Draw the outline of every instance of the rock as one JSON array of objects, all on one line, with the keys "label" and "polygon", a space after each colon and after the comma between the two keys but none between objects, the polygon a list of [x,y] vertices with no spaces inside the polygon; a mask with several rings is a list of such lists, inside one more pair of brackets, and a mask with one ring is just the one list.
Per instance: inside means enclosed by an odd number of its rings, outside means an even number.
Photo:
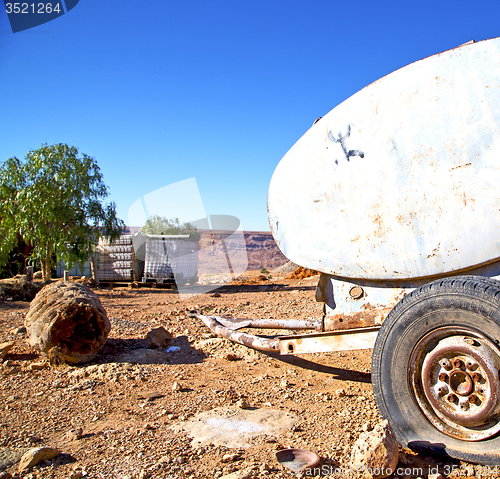
[{"label": "rock", "polygon": [[339,389],[334,392],[334,395],[337,397],[345,397],[346,395],[346,391],[343,389]]},{"label": "rock", "polygon": [[225,462],[223,463],[230,462],[231,462],[242,459],[240,458],[242,457],[238,454],[225,454],[222,459],[221,462]]},{"label": "rock", "polygon": [[12,475],[10,473],[6,472],[0,472],[0,479],[12,479]]},{"label": "rock", "polygon": [[20,448],[4,447],[0,447],[0,471],[5,469],[19,462],[24,453],[30,450],[32,448],[26,447]]},{"label": "rock", "polygon": [[49,460],[61,454],[61,451],[57,449],[48,447],[38,447],[40,448],[35,448],[28,451],[23,455],[21,459],[18,467],[18,471],[21,472],[34,466],[35,466],[45,460]]},{"label": "rock", "polygon": [[26,327],[24,326],[20,326],[16,328],[15,327],[12,331],[11,329],[11,334],[17,335],[21,335],[26,333]]},{"label": "rock", "polygon": [[28,369],[32,371],[41,370],[49,368],[49,364],[44,362],[42,363],[31,363],[28,367]]},{"label": "rock", "polygon": [[243,397],[236,402],[236,406],[242,409],[250,409],[251,406],[249,404]]},{"label": "rock", "polygon": [[69,383],[69,382],[67,379],[63,378],[58,378],[60,379],[56,379],[52,384],[52,387],[55,388],[64,388],[68,387]]},{"label": "rock", "polygon": [[395,470],[398,462],[399,454],[398,444],[393,431],[387,420],[384,420],[375,427],[372,431],[361,433],[352,450],[350,465],[353,470],[359,471],[364,477],[371,479],[378,479],[390,476]]},{"label": "rock", "polygon": [[165,347],[169,345],[173,339],[173,335],[162,327],[157,328],[153,329],[147,333],[146,338],[149,344],[149,347],[154,348]]},{"label": "rock", "polygon": [[164,397],[164,395],[157,391],[145,391],[147,392],[142,392],[138,394],[139,399],[144,399],[148,401],[149,402],[151,402],[157,399]]},{"label": "rock", "polygon": [[71,441],[73,441],[81,439],[83,436],[83,432],[82,428],[76,428],[69,430],[66,434],[66,438]]},{"label": "rock", "polygon": [[38,271],[34,273],[33,276],[34,279],[42,279],[43,277],[42,272],[40,271]]},{"label": "rock", "polygon": [[253,471],[253,467],[249,467],[242,470],[236,471],[222,476],[218,479],[250,479],[252,476]]},{"label": "rock", "polygon": [[34,436],[30,436],[27,438],[27,442],[34,444],[34,443],[41,442],[42,440],[39,436],[33,435]]},{"label": "rock", "polygon": [[21,372],[22,370],[21,366],[13,365],[15,366],[9,367],[4,367],[3,370],[3,374],[6,375],[11,375],[16,374]]},{"label": "rock", "polygon": [[363,425],[362,428],[363,431],[368,432],[373,430],[373,424],[369,421]]},{"label": "rock", "polygon": [[29,344],[37,348],[49,358],[50,362],[54,364],[65,363],[75,364],[88,362],[94,357],[104,344],[110,331],[111,326],[104,309],[95,293],[85,286],[74,283],[67,283],[62,281],[47,285],[36,295],[25,318],[25,324],[27,331]]},{"label": "rock", "polygon": [[41,284],[28,281],[25,273],[14,277],[0,280],[0,297],[1,297],[8,301],[19,299],[20,300],[29,301],[33,300],[35,296],[41,289]]},{"label": "rock", "polygon": [[175,392],[179,392],[182,391],[182,388],[179,383],[175,382],[174,382],[172,386],[172,390]]},{"label": "rock", "polygon": [[229,353],[224,356],[224,358],[225,360],[230,361],[238,361],[236,360],[240,359],[237,355],[232,353]]},{"label": "rock", "polygon": [[5,342],[0,344],[0,360],[4,359],[7,354],[8,354],[9,350],[13,347],[15,343],[13,342]]}]

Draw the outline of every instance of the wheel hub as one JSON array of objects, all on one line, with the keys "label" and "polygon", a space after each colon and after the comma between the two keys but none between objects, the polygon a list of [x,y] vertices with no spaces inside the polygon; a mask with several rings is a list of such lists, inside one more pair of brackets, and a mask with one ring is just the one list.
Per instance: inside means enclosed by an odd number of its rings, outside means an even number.
[{"label": "wheel hub", "polygon": [[458,331],[451,328],[441,328],[430,333],[419,341],[413,352],[410,377],[412,390],[419,406],[429,421],[438,429],[449,436],[464,440],[477,441],[490,437],[500,431],[500,387],[499,383],[500,355],[496,346],[488,339],[472,331]]}]

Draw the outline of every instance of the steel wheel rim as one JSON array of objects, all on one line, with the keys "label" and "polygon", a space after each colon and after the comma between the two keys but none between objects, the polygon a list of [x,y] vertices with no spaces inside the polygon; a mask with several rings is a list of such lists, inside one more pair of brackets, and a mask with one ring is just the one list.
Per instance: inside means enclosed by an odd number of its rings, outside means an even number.
[{"label": "steel wheel rim", "polygon": [[433,330],[420,339],[413,349],[410,360],[408,377],[410,389],[416,403],[427,420],[439,431],[453,438],[468,441],[480,441],[493,436],[500,431],[500,387],[499,383],[500,361],[500,351],[488,338],[473,330],[461,328],[445,327]]}]

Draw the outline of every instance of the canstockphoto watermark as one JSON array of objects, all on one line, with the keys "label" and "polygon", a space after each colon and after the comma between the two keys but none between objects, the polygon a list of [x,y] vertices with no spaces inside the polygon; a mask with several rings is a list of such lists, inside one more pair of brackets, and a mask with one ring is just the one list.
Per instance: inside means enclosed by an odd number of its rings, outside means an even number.
[{"label": "canstockphoto watermark", "polygon": [[53,20],[63,15],[71,10],[78,4],[79,0],[42,0],[22,2],[17,2],[8,0],[4,0],[5,9],[8,16],[12,31],[14,33],[29,29]]},{"label": "canstockphoto watermark", "polygon": [[306,476],[332,476],[336,477],[343,476],[351,476],[354,474],[364,474],[368,473],[373,476],[379,476],[386,477],[391,475],[394,471],[389,468],[370,468],[365,465],[353,466],[342,466],[326,465],[326,464],[320,467],[310,468],[306,468],[304,472]]},{"label": "canstockphoto watermark", "polygon": [[320,467],[310,468],[306,468],[304,472],[306,476],[346,477],[352,477],[358,475],[366,475],[387,477],[393,474],[400,476],[404,476],[417,477],[432,474],[438,474],[438,466],[425,468],[421,467],[399,467],[395,469],[381,467],[379,468],[372,468],[365,465],[340,466],[326,465],[326,464]]}]

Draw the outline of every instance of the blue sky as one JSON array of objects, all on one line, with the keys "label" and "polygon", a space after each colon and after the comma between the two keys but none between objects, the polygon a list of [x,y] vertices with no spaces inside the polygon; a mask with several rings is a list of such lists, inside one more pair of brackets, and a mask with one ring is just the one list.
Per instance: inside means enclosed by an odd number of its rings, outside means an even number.
[{"label": "blue sky", "polygon": [[[500,1],[407,2],[251,0],[214,1],[126,0],[115,1],[81,0],[73,10],[55,20],[26,31],[12,34],[5,11],[0,10],[0,105],[2,116],[0,127],[0,162],[11,156],[21,157],[45,143],[68,143],[97,159],[120,216],[128,223],[128,208],[143,196],[166,185],[195,177],[206,213],[238,216],[244,230],[269,230],[266,207],[267,190],[273,171],[282,157],[316,119],[371,82],[407,64],[467,42],[500,36]],[[190,201],[188,196],[169,198],[172,203]]]}]

